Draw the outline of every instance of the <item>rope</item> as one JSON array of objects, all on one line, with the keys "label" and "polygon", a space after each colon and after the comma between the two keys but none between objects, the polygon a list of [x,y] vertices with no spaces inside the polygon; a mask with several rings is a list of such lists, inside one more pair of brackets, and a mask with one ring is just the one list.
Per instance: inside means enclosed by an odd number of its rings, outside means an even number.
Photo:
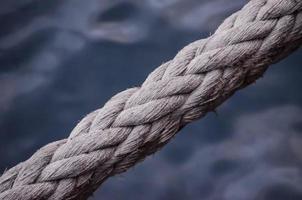
[{"label": "rope", "polygon": [[302,0],[251,0],[246,6],[226,19],[213,35],[207,38],[193,42],[184,48],[171,60],[163,64],[150,74],[142,86],[125,90],[112,98],[101,108],[87,115],[73,130],[68,138],[48,144],[39,150],[29,159],[5,172],[0,178],[0,200],[87,199],[107,178],[125,171],[162,147],[185,125],[204,116],[208,112],[212,111],[236,91],[254,82],[257,78],[261,77],[269,65],[278,61],[288,55],[302,44]]}]

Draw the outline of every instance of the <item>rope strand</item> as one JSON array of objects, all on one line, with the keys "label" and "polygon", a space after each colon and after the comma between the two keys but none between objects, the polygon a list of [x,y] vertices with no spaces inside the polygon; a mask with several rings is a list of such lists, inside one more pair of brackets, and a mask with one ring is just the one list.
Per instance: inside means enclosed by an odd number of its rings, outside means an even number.
[{"label": "rope strand", "polygon": [[192,43],[183,48],[173,59],[161,65],[149,75],[141,87],[131,88],[120,93],[111,98],[103,107],[89,114],[77,124],[68,138],[48,144],[39,150],[29,159],[5,172],[0,178],[0,200],[37,200],[86,199],[109,177],[125,171],[162,147],[185,125],[200,118],[220,105],[236,91],[254,82],[263,75],[268,66],[287,56],[302,44],[302,1],[288,0],[251,0],[246,6],[225,20],[212,36]]}]

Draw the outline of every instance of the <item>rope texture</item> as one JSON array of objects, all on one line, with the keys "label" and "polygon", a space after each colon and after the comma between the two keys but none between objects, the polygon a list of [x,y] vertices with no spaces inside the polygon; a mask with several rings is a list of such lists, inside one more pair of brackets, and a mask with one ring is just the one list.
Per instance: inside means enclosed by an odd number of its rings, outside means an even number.
[{"label": "rope texture", "polygon": [[175,58],[163,64],[150,74],[141,87],[132,88],[119,93],[108,101],[104,107],[89,114],[79,122],[68,138],[48,144],[39,150],[29,159],[5,172],[0,178],[0,200],[33,200],[86,199],[109,177],[125,171],[149,155],[160,149],[164,145],[185,125],[203,116],[208,112],[212,111],[236,91],[254,82],[257,78],[261,77],[269,65],[278,61],[288,55],[302,44],[302,0],[251,0],[239,11],[227,18],[212,36],[189,44],[178,53]]}]

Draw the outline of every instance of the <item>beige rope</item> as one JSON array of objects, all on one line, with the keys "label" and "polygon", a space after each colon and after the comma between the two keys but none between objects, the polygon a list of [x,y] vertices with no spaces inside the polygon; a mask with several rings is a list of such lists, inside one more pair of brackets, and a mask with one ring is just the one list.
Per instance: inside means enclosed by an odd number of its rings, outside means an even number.
[{"label": "beige rope", "polygon": [[180,51],[175,58],[163,64],[150,74],[141,87],[128,89],[116,95],[107,102],[104,107],[89,114],[76,126],[68,138],[47,145],[40,149],[29,159],[5,172],[0,178],[0,200],[86,199],[109,177],[125,171],[166,144],[183,126],[203,116],[208,112],[213,110],[239,89],[244,87],[253,82],[262,75],[270,64],[274,63],[288,55],[302,44],[302,0],[251,0],[246,6],[225,20],[213,35],[205,39],[193,42]]}]

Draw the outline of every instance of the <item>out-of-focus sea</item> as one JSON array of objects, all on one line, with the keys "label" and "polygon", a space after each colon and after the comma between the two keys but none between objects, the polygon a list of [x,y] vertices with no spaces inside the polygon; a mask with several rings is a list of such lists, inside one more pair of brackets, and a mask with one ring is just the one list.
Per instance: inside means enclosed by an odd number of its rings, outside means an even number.
[{"label": "out-of-focus sea", "polygon": [[[244,5],[247,0],[63,0],[2,0],[0,7],[0,170],[2,171],[29,157],[38,148],[49,142],[67,137],[74,126],[87,113],[102,106],[112,95],[129,87],[140,85],[147,75],[161,63],[170,59],[185,45],[195,40],[210,35],[224,18]],[[95,194],[91,199],[122,200],[184,200],[302,200],[302,51],[300,50],[281,62],[271,67],[262,79],[255,84],[237,93],[217,110],[217,114],[211,113],[204,118],[186,127],[163,149],[126,173],[110,178]]]}]

